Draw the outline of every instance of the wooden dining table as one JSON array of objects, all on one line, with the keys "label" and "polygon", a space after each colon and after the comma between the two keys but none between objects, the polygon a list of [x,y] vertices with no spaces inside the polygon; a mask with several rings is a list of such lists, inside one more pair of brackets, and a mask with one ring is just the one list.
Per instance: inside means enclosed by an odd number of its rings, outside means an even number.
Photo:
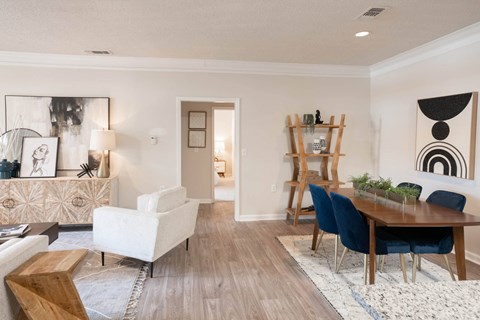
[{"label": "wooden dining table", "polygon": [[343,195],[349,198],[357,209],[367,218],[369,226],[369,236],[370,240],[369,257],[369,284],[375,284],[375,263],[376,241],[375,231],[377,226],[398,227],[453,227],[453,232],[456,264],[457,268],[458,280],[466,280],[465,246],[464,233],[464,227],[480,225],[480,217],[472,214],[459,212],[445,207],[419,200],[415,204],[409,205],[405,205],[381,198],[371,199],[373,198],[360,195],[352,188],[332,188],[328,191]]}]

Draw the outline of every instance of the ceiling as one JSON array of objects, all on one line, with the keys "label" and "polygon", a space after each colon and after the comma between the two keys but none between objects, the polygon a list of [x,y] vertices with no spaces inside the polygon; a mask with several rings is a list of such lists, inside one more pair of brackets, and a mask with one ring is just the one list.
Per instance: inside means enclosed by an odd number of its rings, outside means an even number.
[{"label": "ceiling", "polygon": [[[356,0],[134,0],[1,0],[0,5],[0,51],[78,55],[89,55],[84,50],[110,50],[114,56],[133,57],[150,57],[188,59],[205,59],[289,63],[369,66],[480,21],[480,0],[386,0],[380,1]],[[385,11],[374,18],[357,18],[370,7],[387,7]],[[371,36],[357,39],[353,34],[364,30],[371,31]]]}]

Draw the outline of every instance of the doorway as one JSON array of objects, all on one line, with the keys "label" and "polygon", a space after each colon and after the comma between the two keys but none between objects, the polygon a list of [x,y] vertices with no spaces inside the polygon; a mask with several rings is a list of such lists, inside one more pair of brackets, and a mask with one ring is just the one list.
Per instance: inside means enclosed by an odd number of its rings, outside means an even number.
[{"label": "doorway", "polygon": [[213,125],[214,131],[213,135],[214,139],[214,177],[213,192],[215,201],[235,201],[234,187],[235,179],[233,167],[235,166],[234,157],[234,152],[235,122],[234,108],[230,107],[218,108],[214,107],[213,112]]},{"label": "doorway", "polygon": [[[177,103],[177,185],[184,185],[187,189],[187,197],[199,199],[201,203],[211,203],[215,201],[215,193],[219,194],[219,190],[215,191],[215,177],[222,179],[222,184],[227,183],[231,198],[234,202],[234,218],[238,221],[240,209],[240,199],[239,195],[240,185],[240,137],[239,133],[240,123],[240,104],[238,98],[204,98],[178,97]],[[220,142],[220,137],[217,144],[217,150],[215,150],[214,119],[215,110],[221,111],[228,110],[234,115],[228,126],[233,133],[230,141],[231,151],[227,150],[228,142],[224,139],[225,147]],[[191,128],[191,112],[193,112],[197,120],[205,115],[205,126],[201,125],[202,128]],[[214,161],[217,154],[217,160],[225,160],[225,168],[221,176],[217,174],[215,167],[220,161]],[[205,144],[196,142],[192,145],[188,138],[205,136]],[[233,197],[231,193],[233,183]]]}]

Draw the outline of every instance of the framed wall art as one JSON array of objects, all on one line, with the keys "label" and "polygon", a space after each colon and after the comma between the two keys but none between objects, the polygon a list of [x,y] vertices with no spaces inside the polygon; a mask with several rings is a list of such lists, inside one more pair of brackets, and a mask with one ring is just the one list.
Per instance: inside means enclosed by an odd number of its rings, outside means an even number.
[{"label": "framed wall art", "polygon": [[97,157],[90,152],[89,158],[89,143],[92,129],[109,129],[109,98],[105,97],[58,97],[36,96],[20,96],[6,95],[5,100],[5,124],[6,130],[12,129],[12,127],[20,115],[20,126],[37,132],[44,137],[60,137],[58,152],[58,170],[80,170],[81,163],[88,163],[95,170],[95,164],[90,162]]},{"label": "framed wall art", "polygon": [[55,177],[56,175],[58,152],[58,147],[59,137],[23,137],[22,154],[20,170],[20,177],[43,177],[41,178],[50,177]]},{"label": "framed wall art", "polygon": [[470,92],[461,94],[425,99],[418,100],[417,119],[416,152],[415,170],[466,179],[474,179],[476,125],[478,102],[478,92]]},{"label": "framed wall art", "polygon": [[204,130],[189,130],[188,141],[188,147],[191,148],[205,148],[206,146],[206,131]]},{"label": "framed wall art", "polygon": [[189,129],[206,129],[206,116],[207,112],[203,111],[189,111]]}]

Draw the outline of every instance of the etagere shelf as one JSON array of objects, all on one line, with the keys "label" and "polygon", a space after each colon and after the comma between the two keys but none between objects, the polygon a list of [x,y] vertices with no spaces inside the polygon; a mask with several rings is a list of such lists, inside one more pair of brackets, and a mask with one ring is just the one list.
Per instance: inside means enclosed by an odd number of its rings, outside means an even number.
[{"label": "etagere shelf", "polygon": [[[293,169],[292,180],[286,181],[290,186],[290,190],[287,210],[287,221],[292,216],[294,225],[298,224],[299,215],[312,214],[314,212],[302,210],[302,203],[304,191],[309,183],[323,186],[327,188],[331,186],[335,188],[344,183],[339,181],[338,176],[338,166],[340,156],[346,156],[340,152],[345,120],[345,114],[341,115],[339,124],[334,124],[335,117],[331,115],[329,123],[323,124],[314,124],[315,132],[317,129],[326,131],[326,148],[321,154],[307,153],[305,148],[302,129],[313,127],[301,123],[299,115],[295,114],[293,123],[290,114],[287,118],[287,127],[289,136],[291,151],[285,155],[291,157],[293,164]],[[320,159],[319,179],[309,181],[308,176],[309,166],[307,158],[316,158]],[[332,152],[332,139],[336,133],[335,145]],[[295,194],[297,191],[297,198],[296,205],[293,206]]]}]

